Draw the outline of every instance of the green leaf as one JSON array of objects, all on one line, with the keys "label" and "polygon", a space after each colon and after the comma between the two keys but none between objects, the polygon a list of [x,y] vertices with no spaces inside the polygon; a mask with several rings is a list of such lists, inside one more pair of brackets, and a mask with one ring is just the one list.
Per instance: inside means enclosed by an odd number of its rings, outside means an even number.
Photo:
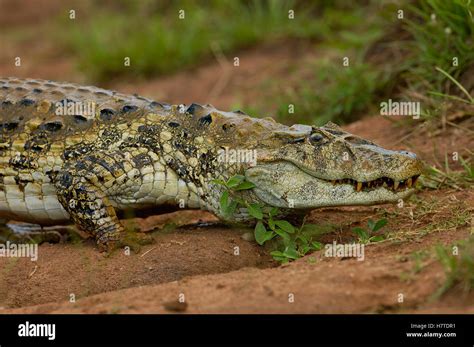
[{"label": "green leaf", "polygon": [[226,186],[226,182],[222,181],[224,180],[217,179],[215,179],[210,182],[216,184],[220,185],[225,186]]},{"label": "green leaf", "polygon": [[374,236],[369,239],[371,243],[372,242],[379,242],[384,240],[386,238],[382,235],[376,235],[378,236]]},{"label": "green leaf", "polygon": [[234,190],[238,191],[241,190],[246,190],[251,189],[255,187],[255,183],[254,185],[253,183],[248,181],[244,181],[234,188]]},{"label": "green leaf", "polygon": [[229,193],[230,192],[226,191],[222,193],[220,200],[220,206],[221,210],[225,213],[226,209],[227,210],[229,203]]},{"label": "green leaf", "polygon": [[241,183],[242,183],[245,178],[244,176],[240,175],[236,175],[232,177],[227,181],[227,187],[231,188],[235,188],[236,187]]},{"label": "green leaf", "polygon": [[260,220],[255,227],[254,234],[255,232],[255,238],[257,242],[259,245],[263,245],[268,239],[268,237],[266,229],[264,225]]},{"label": "green leaf", "polygon": [[311,247],[312,249],[318,251],[316,250],[321,250],[323,246],[322,243],[315,241],[314,240],[311,244]]},{"label": "green leaf", "polygon": [[272,217],[276,216],[279,212],[279,209],[276,207],[274,207],[270,210],[269,215]]},{"label": "green leaf", "polygon": [[282,257],[284,256],[282,252],[280,251],[272,251],[270,254],[273,256],[277,256]]},{"label": "green leaf", "polygon": [[291,259],[298,259],[299,257],[298,253],[297,253],[296,249],[290,247],[283,252],[284,256],[285,256]]},{"label": "green leaf", "polygon": [[275,230],[275,225],[274,220],[270,217],[268,220],[268,226],[273,230]]},{"label": "green leaf", "polygon": [[375,224],[373,220],[369,219],[368,222],[368,226],[369,230],[374,231]]},{"label": "green leaf", "polygon": [[355,227],[354,229],[353,227],[353,232],[359,236],[359,238],[363,239],[367,239],[368,237],[368,236],[367,232],[363,229],[359,227]]},{"label": "green leaf", "polygon": [[263,218],[263,214],[260,205],[257,203],[252,203],[247,206],[248,211],[250,215],[257,219],[261,220]]},{"label": "green leaf", "polygon": [[300,253],[302,253],[304,255],[308,253],[311,249],[312,248],[308,245],[302,245],[304,246],[300,247]]},{"label": "green leaf", "polygon": [[229,204],[225,214],[229,216],[234,214],[238,205],[237,201],[231,201],[230,204]]},{"label": "green leaf", "polygon": [[274,251],[270,253],[275,260],[280,262],[283,263],[287,263],[289,260],[282,252],[278,251]]},{"label": "green leaf", "polygon": [[281,237],[285,243],[286,244],[290,242],[291,240],[290,236],[284,231],[278,228],[274,229],[275,233]]},{"label": "green leaf", "polygon": [[284,220],[278,220],[274,223],[280,228],[286,232],[292,234],[290,233],[294,233],[295,229],[290,223]]},{"label": "green leaf", "polygon": [[299,233],[296,237],[296,238],[294,239],[299,240],[304,244],[307,245],[309,240],[307,236],[301,233]]},{"label": "green leaf", "polygon": [[377,221],[373,229],[371,230],[375,232],[376,231],[380,229],[385,226],[388,223],[387,219],[381,219]]}]

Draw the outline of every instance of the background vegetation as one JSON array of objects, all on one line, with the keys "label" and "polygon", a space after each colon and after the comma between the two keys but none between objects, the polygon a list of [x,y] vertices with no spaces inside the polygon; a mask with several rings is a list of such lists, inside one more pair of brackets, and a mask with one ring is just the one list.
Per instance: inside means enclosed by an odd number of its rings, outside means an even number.
[{"label": "background vegetation", "polygon": [[[466,99],[466,95],[448,75],[453,77],[469,94],[474,87],[474,3],[468,0],[382,1],[367,1],[355,4],[345,1],[323,1],[311,2],[290,0],[192,1],[120,1],[93,4],[93,14],[81,28],[63,20],[61,33],[64,43],[78,57],[79,68],[98,82],[118,77],[130,79],[168,74],[185,69],[189,70],[212,59],[216,51],[228,54],[259,43],[283,40],[308,40],[331,51],[331,58],[317,61],[298,83],[287,86],[284,80],[271,82],[272,100],[261,100],[252,105],[242,105],[255,113],[275,108],[274,100],[280,100],[277,106],[277,116],[284,122],[288,117],[288,104],[297,105],[293,120],[318,124],[331,120],[342,123],[357,119],[361,114],[378,109],[378,103],[389,95],[412,100],[424,100],[426,115],[439,115],[439,102],[450,95],[450,101],[461,98],[472,105],[472,99]],[[124,68],[123,57],[130,57],[133,62],[133,69]],[[342,66],[343,57],[349,57],[349,66]],[[294,10],[294,19],[287,18],[290,10]],[[184,10],[185,20],[179,18],[180,10]]]}]

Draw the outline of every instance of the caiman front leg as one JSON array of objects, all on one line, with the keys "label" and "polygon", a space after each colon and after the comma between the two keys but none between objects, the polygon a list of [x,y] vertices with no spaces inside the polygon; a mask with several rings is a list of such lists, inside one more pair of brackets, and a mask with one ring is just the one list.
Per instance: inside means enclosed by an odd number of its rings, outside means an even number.
[{"label": "caiman front leg", "polygon": [[[133,158],[126,158],[127,153],[115,152],[109,153],[100,151],[93,154],[87,155],[66,163],[63,169],[55,174],[54,180],[57,190],[58,198],[60,202],[70,215],[70,217],[79,229],[94,237],[100,249],[109,251],[114,248],[125,245],[136,246],[136,242],[124,233],[125,229],[120,222],[111,200],[113,197],[111,192],[126,192],[130,186],[140,186],[141,181],[140,173],[134,166]],[[125,184],[131,180],[135,182],[131,185]]]},{"label": "caiman front leg", "polygon": [[124,229],[120,222],[112,205],[99,186],[97,186],[90,182],[88,178],[79,176],[68,171],[64,171],[59,173],[57,177],[58,199],[69,214],[71,219],[79,229],[94,237],[99,247],[103,250],[108,250],[114,247],[119,240]]}]

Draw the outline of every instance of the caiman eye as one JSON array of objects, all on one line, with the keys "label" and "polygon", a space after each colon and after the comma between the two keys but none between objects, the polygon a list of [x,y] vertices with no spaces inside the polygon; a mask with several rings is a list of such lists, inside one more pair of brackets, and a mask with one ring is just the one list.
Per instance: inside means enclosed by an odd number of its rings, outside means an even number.
[{"label": "caiman eye", "polygon": [[316,144],[321,143],[324,138],[324,136],[322,134],[318,133],[315,133],[311,134],[309,139],[311,143]]}]

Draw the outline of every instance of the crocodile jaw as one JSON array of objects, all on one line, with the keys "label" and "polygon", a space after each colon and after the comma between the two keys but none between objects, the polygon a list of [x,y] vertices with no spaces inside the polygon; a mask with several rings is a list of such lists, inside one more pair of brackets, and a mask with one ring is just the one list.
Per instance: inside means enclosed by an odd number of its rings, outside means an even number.
[{"label": "crocodile jaw", "polygon": [[415,188],[408,188],[401,190],[394,191],[383,186],[370,189],[366,191],[357,191],[355,187],[351,184],[340,184],[334,185],[329,181],[317,178],[301,170],[290,162],[284,161],[261,164],[255,167],[247,169],[245,174],[247,180],[257,185],[253,190],[259,199],[266,204],[282,208],[305,209],[334,206],[357,205],[369,205],[396,202],[409,196],[414,193]]}]

